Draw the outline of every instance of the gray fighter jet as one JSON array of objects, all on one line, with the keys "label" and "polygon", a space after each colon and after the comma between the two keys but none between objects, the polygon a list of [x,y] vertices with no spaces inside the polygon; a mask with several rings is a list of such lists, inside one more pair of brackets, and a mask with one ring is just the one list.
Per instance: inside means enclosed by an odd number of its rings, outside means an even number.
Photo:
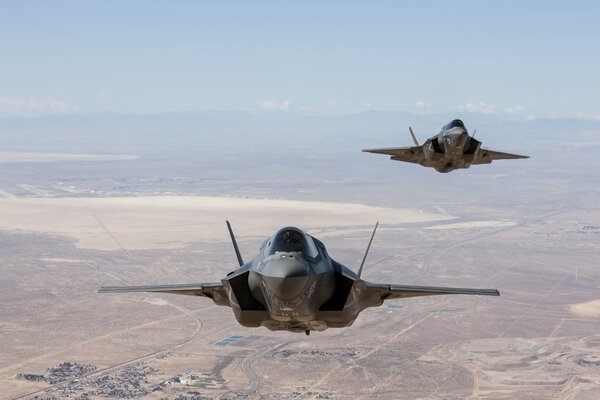
[{"label": "gray fighter jet", "polygon": [[366,152],[391,155],[392,160],[414,163],[433,168],[442,173],[450,172],[456,169],[464,169],[477,164],[488,164],[495,160],[529,158],[525,156],[489,150],[481,147],[481,142],[469,135],[463,122],[457,118],[444,126],[437,135],[428,139],[423,145],[419,145],[411,127],[409,130],[415,146],[411,147],[365,149],[361,151]]},{"label": "gray fighter jet", "polygon": [[258,255],[250,262],[244,264],[231,225],[226,222],[240,267],[229,274],[219,282],[164,285],[112,287],[100,287],[100,293],[153,292],[209,297],[218,305],[229,306],[240,324],[247,327],[263,326],[271,330],[283,330],[298,332],[322,331],[330,327],[346,327],[352,325],[360,312],[366,308],[380,306],[386,300],[422,296],[450,294],[462,294],[500,296],[496,289],[472,289],[401,285],[368,282],[360,278],[364,264],[376,230],[376,225],[357,274],[331,258],[322,242],[295,227],[283,227],[261,245]]}]

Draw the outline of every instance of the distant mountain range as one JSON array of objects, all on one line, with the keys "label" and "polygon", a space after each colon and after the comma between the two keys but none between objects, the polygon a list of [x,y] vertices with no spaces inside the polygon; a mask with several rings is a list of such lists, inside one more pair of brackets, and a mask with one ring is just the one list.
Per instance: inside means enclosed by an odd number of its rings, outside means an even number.
[{"label": "distant mountain range", "polygon": [[335,151],[356,150],[365,147],[382,146],[403,146],[412,144],[407,127],[412,126],[420,142],[436,134],[442,125],[454,118],[462,118],[471,134],[476,127],[478,138],[488,146],[511,146],[528,142],[585,140],[600,141],[600,121],[579,119],[552,119],[548,118],[528,120],[524,117],[463,112],[452,114],[433,114],[423,115],[404,112],[371,111],[339,116],[306,116],[282,112],[256,113],[237,111],[211,111],[203,112],[151,114],[78,114],[23,118],[0,118],[0,135],[4,151],[63,151],[150,153],[178,150],[181,146],[214,149],[262,148],[271,151],[285,151],[291,149],[327,148]]}]

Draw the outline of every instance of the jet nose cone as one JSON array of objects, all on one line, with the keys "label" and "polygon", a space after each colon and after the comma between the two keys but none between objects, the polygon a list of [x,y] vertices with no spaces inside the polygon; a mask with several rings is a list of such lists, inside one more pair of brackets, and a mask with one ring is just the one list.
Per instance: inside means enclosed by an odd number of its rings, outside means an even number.
[{"label": "jet nose cone", "polygon": [[309,278],[305,276],[288,278],[263,277],[263,281],[268,287],[270,292],[275,296],[272,301],[277,303],[277,299],[282,300],[290,300],[298,298],[306,286]]},{"label": "jet nose cone", "polygon": [[289,278],[305,276],[309,273],[309,269],[308,265],[304,259],[297,255],[292,253],[285,253],[283,254],[277,254],[265,263],[266,264],[261,272],[265,276],[280,278]]},{"label": "jet nose cone", "polygon": [[268,261],[261,272],[263,281],[277,298],[288,300],[295,298],[299,295],[306,285],[309,273],[309,267],[306,261],[299,256],[292,253],[285,253],[283,254],[277,254]]},{"label": "jet nose cone", "polygon": [[446,136],[448,142],[452,144],[457,145],[464,144],[468,138],[469,136],[467,132],[464,129],[460,128],[454,128],[454,129],[453,133]]}]

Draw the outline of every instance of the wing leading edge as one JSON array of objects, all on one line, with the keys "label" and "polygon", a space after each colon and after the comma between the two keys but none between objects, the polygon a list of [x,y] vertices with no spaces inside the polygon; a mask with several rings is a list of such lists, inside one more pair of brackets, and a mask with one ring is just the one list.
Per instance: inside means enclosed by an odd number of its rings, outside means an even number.
[{"label": "wing leading edge", "polygon": [[423,159],[423,151],[421,146],[415,146],[411,147],[405,147],[385,148],[363,149],[362,152],[366,152],[380,154],[385,154],[390,155],[392,160],[402,161],[414,163],[421,163]]},{"label": "wing leading edge", "polygon": [[507,153],[490,150],[482,148],[478,152],[477,156],[473,162],[473,164],[486,164],[490,163],[495,160],[508,159],[525,159],[530,157],[516,154]]},{"label": "wing leading edge", "polygon": [[160,285],[128,286],[104,286],[99,289],[99,293],[119,293],[142,292],[153,292],[175,294],[183,295],[202,296],[212,298],[214,297],[214,292],[216,291],[220,292],[224,290],[223,286],[219,281],[214,283],[204,283],[182,284]]}]

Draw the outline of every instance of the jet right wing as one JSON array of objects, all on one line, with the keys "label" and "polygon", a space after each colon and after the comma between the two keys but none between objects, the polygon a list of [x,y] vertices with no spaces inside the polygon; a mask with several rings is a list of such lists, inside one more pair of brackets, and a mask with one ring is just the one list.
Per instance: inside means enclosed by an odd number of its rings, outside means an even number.
[{"label": "jet right wing", "polygon": [[529,156],[525,156],[516,154],[507,153],[490,150],[483,148],[481,148],[477,154],[477,156],[472,164],[490,164],[493,160],[508,159],[520,159],[529,158]]},{"label": "jet right wing", "polygon": [[386,284],[366,283],[367,288],[379,292],[383,300],[391,299],[426,296],[435,295],[457,294],[476,295],[498,296],[500,295],[497,289],[485,289],[463,288],[434,287],[428,286],[397,285],[393,284]]},{"label": "jet right wing", "polygon": [[415,163],[419,164],[424,160],[422,146],[414,146],[412,147],[405,147],[387,148],[365,149],[361,151],[366,152],[391,155],[391,159],[394,160]]}]

